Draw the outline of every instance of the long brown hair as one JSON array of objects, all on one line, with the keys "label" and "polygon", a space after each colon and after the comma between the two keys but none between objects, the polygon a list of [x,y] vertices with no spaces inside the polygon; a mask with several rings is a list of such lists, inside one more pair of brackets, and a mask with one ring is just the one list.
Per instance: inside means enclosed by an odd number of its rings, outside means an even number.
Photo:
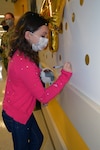
[{"label": "long brown hair", "polygon": [[37,30],[39,30],[37,29],[43,25],[48,25],[48,21],[41,16],[39,14],[35,13],[28,11],[30,12],[27,12],[20,18],[15,27],[15,29],[14,33],[10,42],[11,50],[9,54],[10,57],[12,57],[17,49],[18,50],[22,53],[24,53],[25,56],[29,57],[31,61],[34,61],[37,65],[39,61],[38,52],[34,52],[32,49],[31,45],[30,44],[25,38],[25,32],[28,31],[33,32]]}]

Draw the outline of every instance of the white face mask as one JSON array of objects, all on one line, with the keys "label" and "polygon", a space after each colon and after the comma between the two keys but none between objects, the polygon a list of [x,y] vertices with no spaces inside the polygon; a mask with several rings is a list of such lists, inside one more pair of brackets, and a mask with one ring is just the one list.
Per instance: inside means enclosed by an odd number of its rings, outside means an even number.
[{"label": "white face mask", "polygon": [[6,19],[6,23],[10,28],[13,24],[14,26],[14,21],[12,19],[8,19],[7,21]]},{"label": "white face mask", "polygon": [[48,38],[42,37],[40,37],[39,40],[39,42],[35,44],[32,44],[32,50],[36,52],[39,51],[43,50],[45,47],[46,49],[46,47],[48,43]]}]

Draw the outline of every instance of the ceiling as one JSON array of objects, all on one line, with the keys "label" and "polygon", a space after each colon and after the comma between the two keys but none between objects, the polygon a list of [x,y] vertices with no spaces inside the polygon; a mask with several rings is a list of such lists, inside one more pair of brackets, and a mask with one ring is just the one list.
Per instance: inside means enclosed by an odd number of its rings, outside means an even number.
[{"label": "ceiling", "polygon": [[[4,15],[6,12],[10,12],[14,13],[14,3],[10,1],[12,0],[0,0],[0,15]],[[1,31],[3,31],[1,26],[0,28],[0,36],[1,36],[3,32]],[[1,22],[3,19],[4,18],[0,18],[0,24]]]}]

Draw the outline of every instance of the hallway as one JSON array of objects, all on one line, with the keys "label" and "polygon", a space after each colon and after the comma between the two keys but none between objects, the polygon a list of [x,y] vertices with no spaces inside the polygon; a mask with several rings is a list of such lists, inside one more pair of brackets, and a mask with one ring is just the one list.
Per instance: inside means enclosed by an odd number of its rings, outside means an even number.
[{"label": "hallway", "polygon": [[[6,129],[4,124],[2,120],[1,114],[2,106],[2,102],[4,94],[5,85],[6,79],[6,72],[4,68],[1,59],[0,62],[0,150],[13,150],[13,146],[11,136]],[[41,148],[41,150],[55,150],[55,148],[53,146],[51,138],[50,138],[48,130],[46,126],[44,118],[42,114],[42,111],[41,110],[38,110],[34,111],[34,114],[41,129],[44,135],[44,140],[43,144]]]}]

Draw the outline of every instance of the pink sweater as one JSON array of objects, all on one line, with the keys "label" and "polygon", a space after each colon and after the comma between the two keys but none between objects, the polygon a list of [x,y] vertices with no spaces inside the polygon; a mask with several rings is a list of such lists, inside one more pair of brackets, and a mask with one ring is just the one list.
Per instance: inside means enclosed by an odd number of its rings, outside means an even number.
[{"label": "pink sweater", "polygon": [[30,61],[29,58],[28,58],[21,54],[17,51],[12,58],[9,63],[7,79],[6,88],[3,104],[3,108],[10,117],[11,117],[18,122],[25,124],[29,118],[33,111],[36,103],[36,99],[43,103],[48,103],[53,98],[62,90],[65,85],[69,80],[72,74],[73,73],[67,72],[62,69],[61,74],[57,80],[49,87],[48,88],[44,88],[41,82],[40,77],[40,70],[36,65],[36,64]]}]

